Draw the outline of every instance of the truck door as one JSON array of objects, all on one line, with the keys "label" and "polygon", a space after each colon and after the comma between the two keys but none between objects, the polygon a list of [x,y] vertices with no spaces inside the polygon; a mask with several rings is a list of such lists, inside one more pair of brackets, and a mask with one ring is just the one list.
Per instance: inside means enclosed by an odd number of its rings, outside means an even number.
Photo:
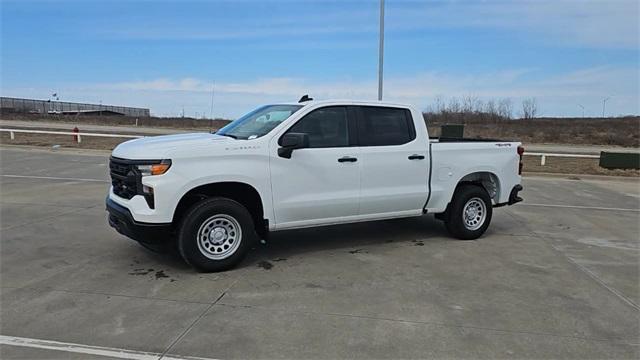
[{"label": "truck door", "polygon": [[272,142],[270,148],[270,166],[273,201],[277,229],[332,223],[343,221],[345,217],[354,217],[358,215],[358,210],[360,179],[360,164],[357,147],[353,146],[355,131],[355,120],[350,120],[353,110],[345,106],[330,106],[314,110],[300,119],[278,138],[287,133],[306,133],[309,137],[309,147],[292,151],[291,158],[279,157],[277,150],[279,146],[276,142]]},{"label": "truck door", "polygon": [[371,215],[392,216],[394,212],[398,215],[420,214],[427,198],[429,166],[427,134],[416,134],[416,129],[410,110],[402,108],[371,106],[359,106],[357,113],[358,142],[360,151],[361,171],[360,214],[364,216]]}]

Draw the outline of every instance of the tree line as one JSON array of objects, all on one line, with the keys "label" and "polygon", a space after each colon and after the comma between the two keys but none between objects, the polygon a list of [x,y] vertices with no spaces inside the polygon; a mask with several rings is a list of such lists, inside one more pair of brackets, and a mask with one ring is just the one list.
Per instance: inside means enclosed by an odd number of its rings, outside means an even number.
[{"label": "tree line", "polygon": [[539,109],[535,98],[527,98],[523,99],[518,110],[515,110],[513,101],[509,98],[491,99],[484,101],[477,97],[469,95],[460,98],[456,97],[452,97],[447,100],[442,97],[436,97],[433,103],[429,106],[424,114],[426,118],[433,122],[463,122],[471,120],[488,121],[492,121],[496,122],[513,119],[516,112],[518,118],[527,119],[532,119],[539,115]]}]

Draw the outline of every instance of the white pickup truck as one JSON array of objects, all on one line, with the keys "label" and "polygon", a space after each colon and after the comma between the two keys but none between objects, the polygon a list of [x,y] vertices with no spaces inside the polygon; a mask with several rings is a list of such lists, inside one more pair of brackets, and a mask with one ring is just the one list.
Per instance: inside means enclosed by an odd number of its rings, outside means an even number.
[{"label": "white pickup truck", "polygon": [[109,223],[119,232],[154,250],[170,245],[178,249],[185,261],[200,271],[219,271],[231,268],[241,260],[256,240],[263,239],[272,231],[433,214],[444,222],[450,234],[459,239],[476,239],[485,232],[492,218],[492,208],[519,202],[521,159],[524,149],[516,142],[485,140],[430,138],[422,113],[410,106],[384,102],[338,101],[313,101],[303,97],[300,102],[266,105],[230,123],[215,133],[198,133],[150,137],[123,142],[114,149],[110,162],[111,187],[106,201]]}]

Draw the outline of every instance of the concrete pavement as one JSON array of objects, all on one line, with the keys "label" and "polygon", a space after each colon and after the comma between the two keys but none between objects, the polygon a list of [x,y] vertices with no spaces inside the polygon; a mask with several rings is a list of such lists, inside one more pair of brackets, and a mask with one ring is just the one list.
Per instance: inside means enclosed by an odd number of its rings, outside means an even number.
[{"label": "concrete pavement", "polygon": [[[441,223],[431,217],[386,221],[275,233],[267,245],[257,245],[238,269],[218,274],[196,274],[177,257],[152,254],[108,228],[103,204],[108,185],[107,155],[0,148],[1,175],[0,180],[0,335],[120,349],[148,358],[193,356],[211,358],[635,358],[640,356],[639,224],[640,210],[640,182],[533,177],[524,179],[524,203],[495,210],[492,226],[484,237],[476,241],[451,240]],[[6,344],[0,346],[1,358],[90,358],[90,354]]]}]

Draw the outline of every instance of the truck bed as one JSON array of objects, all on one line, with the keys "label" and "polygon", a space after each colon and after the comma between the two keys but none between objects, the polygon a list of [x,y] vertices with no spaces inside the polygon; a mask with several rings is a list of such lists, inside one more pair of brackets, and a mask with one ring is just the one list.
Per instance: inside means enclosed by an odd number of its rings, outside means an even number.
[{"label": "truck bed", "polygon": [[456,186],[466,176],[473,174],[472,179],[485,178],[496,184],[496,194],[492,198],[494,204],[507,202],[510,190],[521,181],[518,174],[519,160],[518,150],[519,142],[489,139],[453,138],[436,138],[432,137],[429,144],[431,155],[430,199],[427,206],[429,212],[443,212],[452,197]]}]

